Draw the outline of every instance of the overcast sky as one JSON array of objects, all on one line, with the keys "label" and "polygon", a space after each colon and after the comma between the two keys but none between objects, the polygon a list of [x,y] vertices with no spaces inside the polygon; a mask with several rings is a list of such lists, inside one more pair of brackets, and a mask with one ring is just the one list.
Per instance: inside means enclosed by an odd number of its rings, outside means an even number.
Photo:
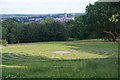
[{"label": "overcast sky", "polygon": [[0,14],[40,14],[55,13],[65,13],[63,12],[70,13],[75,13],[79,12],[80,13],[84,13],[85,11],[85,7],[90,3],[94,4],[95,1],[98,1],[96,0],[0,0]]}]

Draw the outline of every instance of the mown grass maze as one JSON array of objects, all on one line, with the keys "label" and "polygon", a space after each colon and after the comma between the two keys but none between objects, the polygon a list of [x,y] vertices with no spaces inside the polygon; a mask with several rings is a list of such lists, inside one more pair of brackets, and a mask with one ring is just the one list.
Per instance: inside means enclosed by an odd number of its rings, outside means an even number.
[{"label": "mown grass maze", "polygon": [[2,65],[1,65],[3,72],[3,77],[6,78],[116,78],[118,74],[118,70],[117,72],[118,66],[117,62],[118,60],[119,54],[118,45],[117,43],[97,42],[91,43],[93,42],[71,42],[67,41],[65,42],[45,42],[36,44],[11,46],[5,47],[2,48],[2,52],[0,55],[1,57],[2,55]]}]

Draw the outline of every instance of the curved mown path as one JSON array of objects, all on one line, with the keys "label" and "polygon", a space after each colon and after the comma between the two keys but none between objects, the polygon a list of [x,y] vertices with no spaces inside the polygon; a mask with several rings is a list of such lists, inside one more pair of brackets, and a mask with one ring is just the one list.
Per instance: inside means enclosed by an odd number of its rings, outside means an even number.
[{"label": "curved mown path", "polygon": [[[47,59],[41,58],[41,56],[45,57],[49,55],[49,53],[45,54],[41,53],[43,52],[41,50],[38,54],[34,54],[34,52],[26,53],[17,53],[11,52],[1,53],[0,56],[3,58],[1,59],[0,60],[5,61],[12,61],[10,60],[14,61],[12,60],[17,61],[22,61],[31,59],[34,60],[44,61],[48,61],[49,59],[45,60]],[[89,53],[85,53],[88,51],[83,51],[85,52],[81,53],[85,55],[83,56],[87,56],[91,54],[98,55],[102,55],[102,57],[95,57],[98,58],[115,57],[118,57],[118,53],[117,50],[90,50],[90,52]],[[61,60],[63,56],[64,58],[64,54],[65,56],[66,54],[70,56],[71,56],[71,57],[65,59],[72,59],[72,58],[72,55],[76,56],[76,54],[78,55],[79,53],[82,54],[78,51],[76,51],[78,52],[74,54],[75,53],[64,53],[60,54],[62,53],[57,53],[57,54],[53,52],[51,56],[51,57],[50,61],[51,60],[55,58],[57,59],[54,60]],[[83,58],[85,57],[81,58],[81,56],[80,56],[75,59],[85,59]],[[61,58],[61,59],[56,58],[56,56],[58,56],[58,54]],[[93,52],[95,53],[92,53]]]}]

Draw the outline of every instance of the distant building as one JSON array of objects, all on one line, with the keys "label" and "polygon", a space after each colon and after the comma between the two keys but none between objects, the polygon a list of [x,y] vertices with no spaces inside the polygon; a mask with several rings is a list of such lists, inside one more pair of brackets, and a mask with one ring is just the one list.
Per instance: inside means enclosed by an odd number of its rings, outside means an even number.
[{"label": "distant building", "polygon": [[67,19],[66,21],[67,15],[67,13],[64,13],[64,20],[66,23]]}]

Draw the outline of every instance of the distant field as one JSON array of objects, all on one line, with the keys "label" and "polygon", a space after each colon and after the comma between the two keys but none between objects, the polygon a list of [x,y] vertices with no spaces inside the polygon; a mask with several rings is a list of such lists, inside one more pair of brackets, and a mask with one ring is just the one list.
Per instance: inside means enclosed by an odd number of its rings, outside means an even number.
[{"label": "distant field", "polygon": [[54,42],[43,42],[27,44],[21,45],[23,44],[15,45],[10,45],[7,47],[2,47],[2,52],[1,54],[3,62],[3,65],[1,65],[3,72],[3,77],[12,78],[116,78],[118,74],[118,61],[117,63],[118,57],[118,52],[119,52],[117,43],[112,43],[97,41],[95,43],[94,39],[93,41],[87,40],[89,41],[74,41]]}]

